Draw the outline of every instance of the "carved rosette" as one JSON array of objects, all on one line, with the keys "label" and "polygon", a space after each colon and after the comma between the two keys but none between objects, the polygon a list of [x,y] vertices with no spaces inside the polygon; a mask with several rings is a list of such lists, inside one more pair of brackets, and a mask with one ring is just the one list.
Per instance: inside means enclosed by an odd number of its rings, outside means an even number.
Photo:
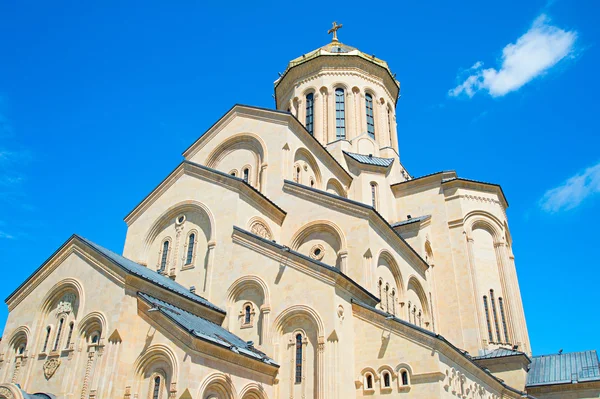
[{"label": "carved rosette", "polygon": [[5,399],[3,398],[9,399],[13,399],[14,397],[13,393],[7,388],[5,387],[0,387],[0,398]]},{"label": "carved rosette", "polygon": [[45,378],[48,380],[52,377],[60,365],[61,364],[61,360],[56,358],[52,358],[52,359],[45,360],[47,361],[43,364],[43,369]]}]

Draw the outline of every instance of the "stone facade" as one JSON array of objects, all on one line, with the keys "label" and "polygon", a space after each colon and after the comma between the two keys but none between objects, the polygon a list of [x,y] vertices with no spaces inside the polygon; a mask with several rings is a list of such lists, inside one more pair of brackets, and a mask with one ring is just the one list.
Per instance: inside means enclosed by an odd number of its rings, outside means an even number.
[{"label": "stone facade", "polygon": [[[236,105],[184,152],[184,161],[124,218],[128,227],[123,258],[74,235],[7,299],[9,314],[0,351],[0,398],[27,398],[25,392],[45,392],[60,398],[185,398],[212,399],[396,397],[433,398],[522,398],[531,351],[518,284],[506,211],[508,205],[500,186],[459,178],[453,171],[412,178],[400,161],[395,106],[401,86],[385,62],[335,41],[293,61],[275,84],[276,110]],[[519,358],[478,359],[479,355],[504,348],[519,354]]]}]

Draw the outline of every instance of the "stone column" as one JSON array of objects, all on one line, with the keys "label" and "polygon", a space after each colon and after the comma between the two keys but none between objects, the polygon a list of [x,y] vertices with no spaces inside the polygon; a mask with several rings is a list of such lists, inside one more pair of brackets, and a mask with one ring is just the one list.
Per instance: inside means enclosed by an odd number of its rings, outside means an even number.
[{"label": "stone column", "polygon": [[316,376],[317,374],[317,391],[314,399],[324,399],[324,374],[325,370],[324,363],[324,355],[325,341],[324,336],[318,336],[317,357],[317,370]]},{"label": "stone column", "polygon": [[216,241],[209,241],[207,244],[207,259],[205,275],[204,290],[207,299],[210,300],[211,283],[212,279],[212,273],[214,258],[214,249],[216,245]]},{"label": "stone column", "polygon": [[[520,343],[521,341],[518,331],[518,327],[513,316],[517,314],[513,311],[514,299],[510,279],[507,268],[508,261],[506,258],[504,242],[495,242],[494,247],[501,281],[503,302],[504,302],[504,311],[506,319],[507,327],[509,331],[509,336],[504,338],[512,343]],[[502,317],[502,316],[498,309],[499,316]],[[502,326],[502,330],[504,334],[504,329]]]},{"label": "stone column", "polygon": [[268,164],[266,163],[262,163],[258,172],[258,174],[257,178],[258,182],[257,181],[258,188],[257,188],[259,192],[264,192],[264,190],[266,183],[266,171]]},{"label": "stone column", "polygon": [[340,259],[340,270],[343,274],[347,275],[348,273],[348,268],[347,264],[348,252],[347,250],[341,250],[338,252],[338,256]]},{"label": "stone column", "polygon": [[92,369],[95,357],[95,352],[94,348],[89,348],[87,361],[85,371],[82,390],[81,395],[81,399],[87,399],[87,396],[89,388]]},{"label": "stone column", "polygon": [[261,342],[262,346],[269,345],[271,337],[270,330],[270,314],[271,310],[270,306],[266,305],[261,305],[260,309],[262,316],[262,333]]},{"label": "stone column", "polygon": [[353,106],[353,94],[352,90],[345,90],[345,102],[346,136],[346,140],[351,140],[358,135],[356,126],[355,121],[355,110]]},{"label": "stone column", "polygon": [[466,236],[467,245],[468,261],[469,265],[472,291],[475,296],[474,304],[476,308],[477,314],[478,326],[477,330],[478,336],[478,342],[484,343],[486,347],[488,340],[487,325],[484,318],[482,306],[483,296],[477,282],[477,277],[476,266],[474,261],[473,244],[474,241],[472,237]]}]

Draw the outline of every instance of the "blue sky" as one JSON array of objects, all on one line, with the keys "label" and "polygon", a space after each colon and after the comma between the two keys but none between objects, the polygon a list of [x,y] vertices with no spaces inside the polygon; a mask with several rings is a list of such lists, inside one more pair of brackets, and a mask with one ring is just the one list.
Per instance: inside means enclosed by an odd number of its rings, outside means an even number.
[{"label": "blue sky", "polygon": [[[317,12],[307,3],[221,3],[145,1],[63,2],[0,2],[0,260],[3,269],[0,297],[5,298],[74,232],[120,253],[127,228],[122,218],[181,161],[181,152],[236,102],[273,108],[273,82],[289,60],[329,42],[326,32],[333,20],[343,23],[339,40],[388,61],[402,86],[397,114],[401,161],[415,177],[452,168],[462,177],[501,184],[510,204],[508,212],[521,288],[534,354],[599,349],[598,286],[600,263],[595,256],[600,218],[600,121],[598,117],[600,80],[596,78],[600,59],[598,46],[600,5],[595,1],[389,2],[382,8],[366,2],[319,3]],[[0,324],[4,324],[8,310],[0,305]]]}]

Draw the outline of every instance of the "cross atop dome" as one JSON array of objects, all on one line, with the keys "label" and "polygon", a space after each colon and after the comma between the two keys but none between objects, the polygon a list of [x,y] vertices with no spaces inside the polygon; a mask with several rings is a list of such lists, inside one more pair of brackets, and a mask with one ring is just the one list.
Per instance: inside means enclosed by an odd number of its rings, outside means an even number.
[{"label": "cross atop dome", "polygon": [[332,25],[333,25],[331,29],[328,30],[328,34],[332,34],[333,32],[333,36],[332,40],[333,42],[337,42],[338,41],[337,34],[337,30],[343,27],[343,24],[337,25],[337,22],[334,21]]}]

